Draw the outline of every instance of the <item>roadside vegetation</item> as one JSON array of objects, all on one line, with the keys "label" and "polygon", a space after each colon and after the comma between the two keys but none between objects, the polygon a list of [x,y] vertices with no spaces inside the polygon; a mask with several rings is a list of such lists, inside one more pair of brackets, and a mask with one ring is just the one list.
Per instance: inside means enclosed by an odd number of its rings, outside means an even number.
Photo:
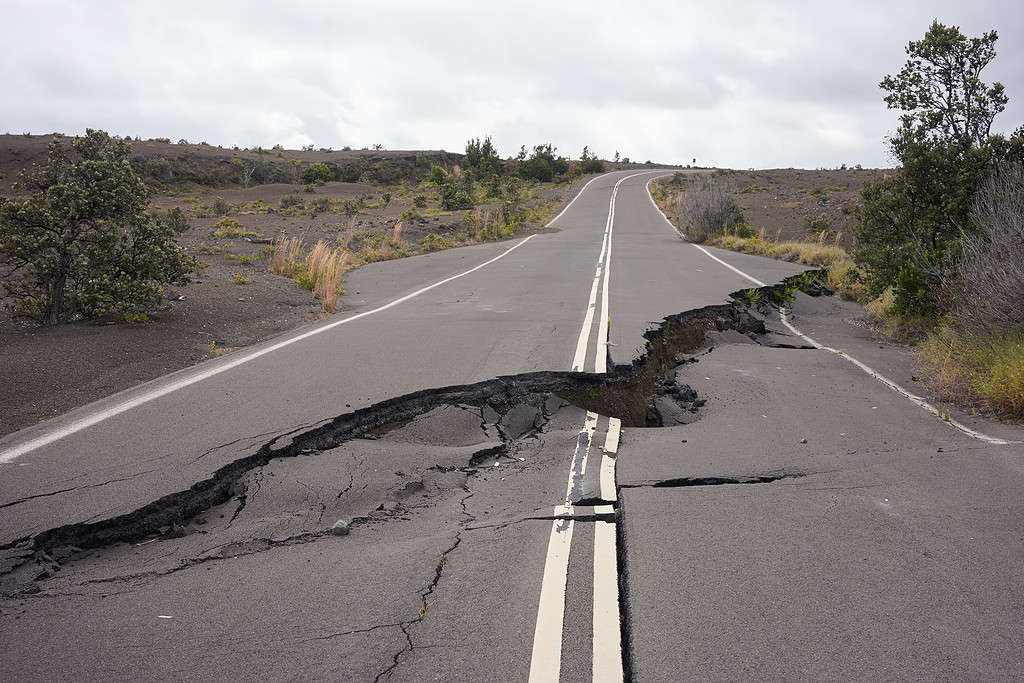
[{"label": "roadside vegetation", "polygon": [[993,122],[1009,101],[1002,84],[981,81],[981,72],[995,57],[996,31],[974,38],[964,36],[959,29],[933,22],[922,40],[907,44],[909,58],[902,70],[880,82],[888,107],[902,111],[900,128],[887,140],[899,167],[862,189],[859,205],[849,210],[854,222],[853,235],[834,231],[826,216],[807,217],[805,239],[786,242],[746,223],[735,199],[741,193],[767,190],[752,185],[738,190],[723,175],[675,176],[652,185],[653,195],[667,215],[674,216],[692,239],[723,247],[828,268],[830,285],[846,297],[863,303],[884,333],[918,344],[939,399],[1009,419],[1024,419],[1024,139],[1024,125],[1008,137],[992,133]]},{"label": "roadside vegetation", "polygon": [[[257,261],[270,262],[263,271],[283,275],[316,294],[323,315],[336,312],[345,270],[364,264],[509,237],[544,226],[563,203],[571,182],[585,174],[605,171],[605,163],[585,147],[577,161],[561,155],[551,143],[521,148],[518,155],[502,159],[489,137],[468,140],[463,155],[444,152],[390,153],[375,144],[373,151],[287,151],[280,147],[225,150],[185,141],[120,139],[92,130],[82,139],[51,135],[46,159],[39,156],[39,140],[29,137],[20,179],[0,205],[0,302],[18,319],[54,324],[92,318],[142,323],[164,305],[166,288],[212,277],[238,285],[253,285]],[[218,256],[210,262],[198,261],[195,256]],[[258,297],[259,284],[247,289]],[[286,265],[278,260],[282,248]]]}]

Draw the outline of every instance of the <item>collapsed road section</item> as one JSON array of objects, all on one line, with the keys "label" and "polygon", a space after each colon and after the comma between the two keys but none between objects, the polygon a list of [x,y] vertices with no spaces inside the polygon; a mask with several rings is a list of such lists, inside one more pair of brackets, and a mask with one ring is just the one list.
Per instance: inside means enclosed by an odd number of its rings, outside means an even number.
[{"label": "collapsed road section", "polygon": [[[478,572],[495,561],[494,540],[522,534],[522,554],[535,553],[537,524],[563,529],[574,520],[594,523],[594,554],[611,552],[615,568],[616,497],[614,471],[609,465],[621,427],[656,427],[693,421],[704,404],[694,390],[676,381],[676,368],[693,362],[709,331],[736,334],[772,345],[778,336],[768,332],[755,301],[741,300],[671,316],[646,334],[646,352],[630,366],[616,367],[606,375],[572,372],[531,373],[407,394],[272,438],[187,489],[163,497],[129,513],[59,526],[6,544],[2,550],[3,615],[30,626],[74,596],[75,609],[109,617],[112,604],[130,597],[134,614],[144,603],[206,590],[243,592],[236,582],[257,583],[269,593],[303,575],[314,595],[343,566],[349,576],[388,578],[377,594],[345,598],[346,619],[295,635],[307,648],[331,638],[348,643],[378,635],[364,662],[351,660],[344,671],[391,676],[399,665],[428,667],[429,637],[423,630],[424,619],[443,615],[439,595],[455,600],[442,579],[452,571],[471,571],[465,564],[453,569],[452,556],[475,557]],[[315,566],[339,552],[345,557],[306,575],[309,567],[274,568],[272,575],[239,573],[237,569],[267,553]],[[602,457],[572,460],[568,491],[563,474],[566,455],[586,453],[600,422]],[[595,566],[593,613],[608,612],[608,577]],[[535,636],[537,602],[524,599],[519,619],[529,638]],[[762,290],[761,302],[782,296],[811,279]],[[533,590],[538,571],[519,579],[525,594]],[[570,597],[564,612],[580,609]],[[17,502],[4,511],[16,518]],[[596,645],[591,663],[598,670]],[[599,601],[598,584],[606,587]]]}]

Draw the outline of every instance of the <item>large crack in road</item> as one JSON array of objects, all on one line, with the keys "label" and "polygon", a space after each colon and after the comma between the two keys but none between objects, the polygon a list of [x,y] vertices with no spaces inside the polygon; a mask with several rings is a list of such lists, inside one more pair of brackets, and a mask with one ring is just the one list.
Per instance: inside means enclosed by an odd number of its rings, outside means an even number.
[{"label": "large crack in road", "polygon": [[[823,289],[813,278],[804,275],[761,290],[756,298],[749,291],[735,293],[733,303],[701,308],[670,316],[645,334],[645,351],[632,365],[616,367],[606,375],[572,372],[537,372],[493,378],[482,382],[418,391],[275,436],[245,456],[232,461],[189,488],[162,497],[128,513],[95,521],[59,526],[9,544],[13,559],[1,572],[0,591],[8,597],[61,593],[41,590],[57,573],[71,573],[77,562],[126,545],[137,547],[202,533],[211,536],[212,545],[196,556],[177,559],[177,563],[165,568],[85,579],[81,584],[153,579],[199,565],[290,546],[317,542],[332,535],[329,498],[336,502],[363,492],[353,506],[375,497],[355,476],[373,453],[340,454],[353,460],[341,478],[348,483],[325,494],[305,484],[302,504],[314,509],[317,517],[292,533],[253,535],[252,526],[231,530],[261,498],[264,485],[279,486],[287,474],[283,462],[332,459],[348,444],[357,450],[418,428],[443,435],[432,444],[436,449],[453,448],[444,460],[401,475],[391,494],[376,505],[349,516],[347,528],[402,518],[413,508],[443,499],[435,492],[426,492],[425,479],[451,477],[435,488],[445,495],[462,488],[458,501],[463,517],[449,544],[441,551],[432,577],[419,589],[420,612],[403,620],[338,633],[344,635],[382,628],[399,628],[406,644],[376,678],[386,678],[415,647],[411,629],[430,610],[429,599],[442,579],[450,555],[459,549],[466,531],[501,528],[527,520],[553,520],[551,515],[526,514],[501,522],[481,525],[465,506],[474,493],[467,482],[482,468],[525,459],[519,455],[536,447],[554,413],[568,406],[620,418],[624,427],[657,427],[695,420],[704,403],[690,387],[676,382],[676,368],[700,360],[692,354],[705,347],[707,332],[729,332],[769,346],[799,349],[766,330],[762,314],[770,302],[783,300],[798,288],[815,295]],[[625,600],[628,577],[621,524],[617,524],[623,660],[629,672],[629,610]],[[745,478],[713,477],[699,480],[651,482],[650,486],[693,486],[774,481],[801,473],[772,473]],[[476,434],[464,444],[445,443],[460,415],[473,424]],[[621,512],[579,516],[577,521],[615,521]],[[217,516],[229,518],[221,529],[213,529]],[[409,502],[414,494],[428,500],[418,503]],[[582,499],[577,505],[599,503]]]}]

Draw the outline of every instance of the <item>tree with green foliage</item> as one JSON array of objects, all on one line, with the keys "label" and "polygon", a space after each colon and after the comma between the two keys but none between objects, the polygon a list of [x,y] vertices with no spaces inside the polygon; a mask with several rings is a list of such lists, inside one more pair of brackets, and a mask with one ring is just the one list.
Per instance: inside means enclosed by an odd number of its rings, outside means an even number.
[{"label": "tree with green foliage", "polygon": [[903,110],[900,128],[889,139],[890,150],[901,165],[894,175],[865,188],[856,235],[859,247],[855,258],[864,271],[869,293],[875,296],[888,287],[894,287],[896,312],[932,316],[939,312],[937,291],[961,236],[972,231],[970,212],[976,189],[1001,160],[1018,157],[1024,140],[1024,129],[1020,129],[1009,139],[990,133],[995,116],[1005,109],[1008,99],[1000,82],[989,85],[980,80],[981,71],[995,58],[996,31],[991,31],[978,38],[967,38],[956,28],[933,22],[922,41],[911,41],[907,46],[908,61],[898,74],[884,78],[879,86],[888,93],[885,100],[889,108]]},{"label": "tree with green foliage", "polygon": [[584,146],[581,156],[580,170],[583,174],[596,173],[601,173],[605,171],[605,166],[604,161],[599,158],[595,155],[591,153],[588,146]]},{"label": "tree with green foliage", "polygon": [[147,213],[150,191],[130,166],[131,148],[125,141],[112,138],[104,132],[89,129],[85,137],[73,139],[69,150],[60,138],[50,142],[47,164],[22,171],[17,188],[27,194],[0,200],[0,280],[15,312],[52,325],[80,316],[92,317],[114,312],[124,314],[148,309],[162,301],[162,284],[185,284],[196,263],[175,241],[173,227]]},{"label": "tree with green foliage", "polygon": [[431,169],[426,179],[426,182],[434,185],[439,186],[447,180],[449,174],[447,172],[441,165],[434,164]]},{"label": "tree with green foliage", "polygon": [[311,164],[306,169],[303,177],[306,183],[323,184],[335,180],[336,178],[334,171],[328,164],[321,162],[316,162]]},{"label": "tree with green foliage", "polygon": [[463,163],[464,167],[475,172],[480,179],[487,179],[502,173],[502,162],[492,142],[491,137],[487,135],[482,142],[478,137],[467,141]]},{"label": "tree with green foliage", "polygon": [[557,149],[549,143],[544,145],[538,145],[533,148],[533,152],[528,159],[520,161],[518,168],[519,175],[525,179],[546,182],[552,181],[556,175],[563,175],[567,173],[569,168],[569,161],[563,157],[556,156]]}]

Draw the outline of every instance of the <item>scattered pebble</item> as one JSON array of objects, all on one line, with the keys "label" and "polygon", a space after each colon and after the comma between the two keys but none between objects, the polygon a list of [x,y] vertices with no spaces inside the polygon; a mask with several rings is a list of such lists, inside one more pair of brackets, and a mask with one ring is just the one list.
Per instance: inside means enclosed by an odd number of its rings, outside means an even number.
[{"label": "scattered pebble", "polygon": [[800,441],[801,444],[805,444],[808,443],[807,439],[805,438],[801,438]]},{"label": "scattered pebble", "polygon": [[344,520],[339,520],[335,522],[330,531],[333,535],[340,536],[348,535],[350,530],[350,524]]}]

